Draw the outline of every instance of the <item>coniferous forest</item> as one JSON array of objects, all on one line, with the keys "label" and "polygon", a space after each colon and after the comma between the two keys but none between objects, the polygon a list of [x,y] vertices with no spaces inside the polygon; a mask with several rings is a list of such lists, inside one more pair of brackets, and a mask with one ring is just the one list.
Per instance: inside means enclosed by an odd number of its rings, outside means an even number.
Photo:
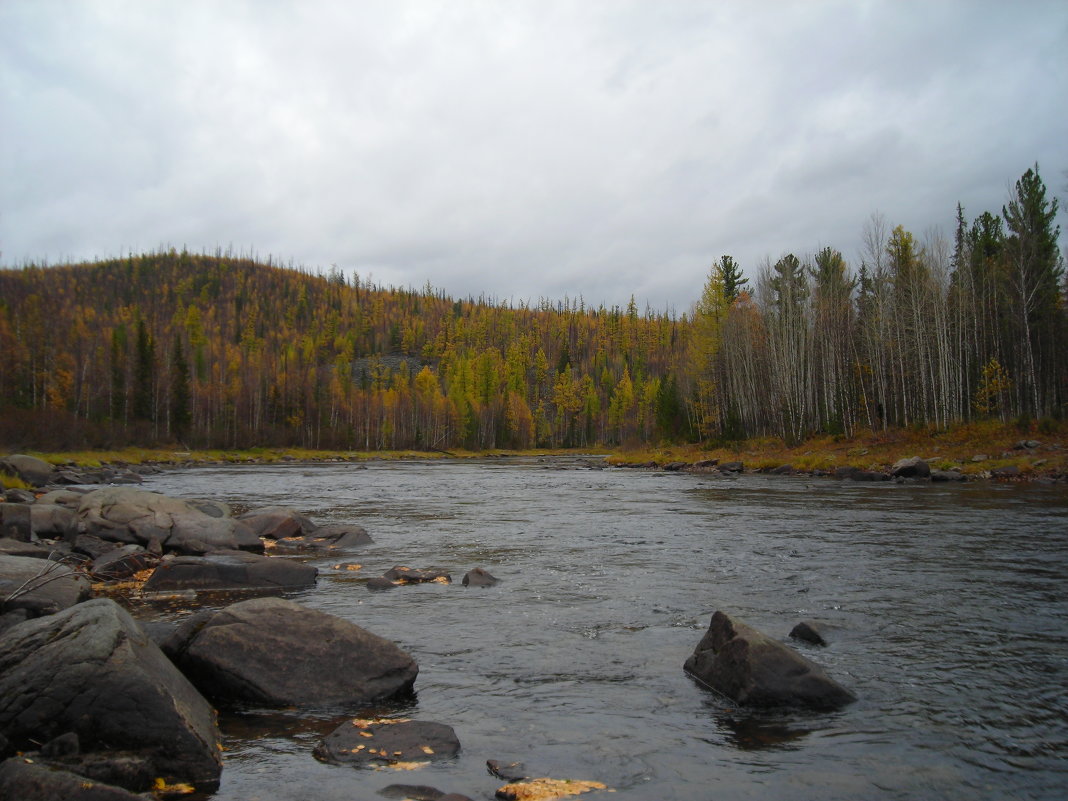
[{"label": "coniferous forest", "polygon": [[959,206],[953,235],[915,234],[874,214],[864,228],[864,252],[855,266],[831,246],[804,257],[788,254],[745,271],[728,255],[716,260],[691,312],[677,317],[636,307],[593,308],[579,299],[516,305],[485,298],[450,299],[429,284],[421,290],[376,287],[333,268],[324,274],[259,262],[230,253],[196,254],[173,250],[84,264],[0,270],[0,443],[11,448],[53,450],[172,444],[186,448],[276,446],[361,450],[615,446],[772,435],[793,444],[815,434],[919,426],[941,427],[982,418],[1038,421],[1068,414],[1068,284],[1058,246],[1057,206],[1034,167],[1020,177],[1002,211],[969,218]]}]

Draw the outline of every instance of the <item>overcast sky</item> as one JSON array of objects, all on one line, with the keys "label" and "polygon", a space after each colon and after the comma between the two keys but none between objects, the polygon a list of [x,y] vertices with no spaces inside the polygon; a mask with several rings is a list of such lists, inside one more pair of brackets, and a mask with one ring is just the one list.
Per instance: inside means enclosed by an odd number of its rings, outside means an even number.
[{"label": "overcast sky", "polygon": [[835,246],[856,267],[863,225],[875,210],[919,235],[933,225],[951,234],[958,199],[970,219],[987,209],[999,213],[1016,178],[1037,161],[1048,188],[1065,202],[1068,165],[1068,2],[1058,1],[720,2],[537,0],[335,2],[251,0],[0,0],[0,263],[81,260],[173,246],[202,252],[228,246],[328,270],[333,264],[384,284],[440,287],[453,297],[484,293],[502,300],[583,297],[588,304],[625,304],[632,293],[642,308],[688,310],[715,259],[729,252],[751,276],[763,259]]}]

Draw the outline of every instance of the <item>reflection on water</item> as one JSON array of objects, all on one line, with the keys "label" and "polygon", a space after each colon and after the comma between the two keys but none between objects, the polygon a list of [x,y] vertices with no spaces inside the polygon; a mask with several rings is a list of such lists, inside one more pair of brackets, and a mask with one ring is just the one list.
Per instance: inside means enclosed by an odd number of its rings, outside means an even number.
[{"label": "reflection on water", "polygon": [[[482,462],[293,466],[203,468],[153,477],[147,489],[255,505],[290,504],[321,522],[358,522],[376,541],[344,556],[310,560],[323,570],[317,587],[294,598],[394,640],[417,658],[421,671],[405,715],[453,725],[464,747],[459,757],[407,775],[319,764],[310,756],[316,741],[336,718],[292,713],[228,715],[221,720],[228,749],[219,799],[368,799],[392,784],[411,782],[489,800],[501,782],[485,773],[486,759],[526,763],[532,774],[603,781],[622,799],[1061,798],[1068,783],[1068,592],[1068,498],[1063,487],[864,484],[798,477],[717,477],[589,469],[575,460],[559,471],[552,461],[498,460]],[[821,621],[832,635],[827,649],[796,645],[861,699],[840,713],[748,713],[698,687],[680,667],[720,607],[780,639],[802,618]],[[446,567],[455,583],[368,592],[365,581],[398,564]],[[466,588],[458,580],[477,565],[503,580],[496,588]],[[168,619],[183,615],[186,604],[137,612]],[[360,571],[333,570],[340,561],[358,561]]]}]

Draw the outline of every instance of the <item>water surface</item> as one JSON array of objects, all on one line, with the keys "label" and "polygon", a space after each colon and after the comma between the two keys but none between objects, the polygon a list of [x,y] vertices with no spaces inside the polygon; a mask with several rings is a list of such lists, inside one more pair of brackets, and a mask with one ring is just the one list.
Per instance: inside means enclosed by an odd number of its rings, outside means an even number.
[{"label": "water surface", "polygon": [[[460,757],[407,774],[322,765],[310,755],[315,744],[337,721],[283,712],[224,716],[225,768],[217,800],[373,799],[389,783],[423,784],[488,800],[503,782],[486,774],[485,760],[524,761],[533,775],[602,781],[614,789],[613,799],[813,799],[1065,798],[1068,776],[1068,494],[1063,486],[874,484],[794,477],[739,477],[586,469],[573,460],[519,460],[209,467],[151,477],[146,489],[247,505],[291,504],[318,522],[358,522],[368,529],[376,543],[343,555],[364,565],[359,572],[333,570],[339,556],[310,560],[322,570],[317,587],[293,598],[363,626],[409,650],[421,666],[414,701],[378,711],[450,724],[464,745]],[[819,620],[830,630],[830,647],[796,646],[859,696],[858,702],[837,713],[749,713],[697,686],[681,668],[718,608],[782,639],[801,618]],[[448,567],[455,583],[369,592],[363,582],[395,565]],[[479,565],[503,580],[495,588],[464,588],[458,580]]]}]

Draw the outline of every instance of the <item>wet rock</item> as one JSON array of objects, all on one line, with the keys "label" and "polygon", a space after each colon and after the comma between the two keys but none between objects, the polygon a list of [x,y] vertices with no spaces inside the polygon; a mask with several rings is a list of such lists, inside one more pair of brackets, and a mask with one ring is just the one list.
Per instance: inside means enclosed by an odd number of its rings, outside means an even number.
[{"label": "wet rock", "polygon": [[118,580],[128,578],[139,572],[155,567],[159,562],[159,557],[149,553],[146,549],[138,545],[127,545],[113,549],[94,560],[89,571],[95,579],[102,581]]},{"label": "wet rock", "polygon": [[833,477],[840,479],[847,479],[851,478],[857,473],[862,472],[862,468],[855,466],[839,466],[834,469]]},{"label": "wet rock", "polygon": [[848,476],[849,480],[861,482],[878,482],[890,480],[890,475],[882,472],[865,470],[860,469]]},{"label": "wet rock", "polygon": [[465,574],[462,580],[462,586],[488,587],[496,585],[500,581],[487,571],[480,567],[476,567]]},{"label": "wet rock", "polygon": [[77,517],[72,510],[59,504],[43,503],[39,502],[30,507],[31,519],[33,533],[39,537],[64,539],[72,543],[77,533]]},{"label": "wet rock", "polygon": [[803,621],[795,625],[788,635],[792,638],[807,642],[812,644],[826,647],[827,643],[821,626],[813,621]]},{"label": "wet rock", "polygon": [[389,590],[401,585],[384,577],[376,577],[369,579],[366,583],[367,589],[375,591]]},{"label": "wet rock", "polygon": [[432,761],[453,758],[460,750],[460,743],[453,729],[446,724],[424,721],[390,720],[373,721],[359,719],[344,723],[320,742],[313,753],[318,760],[334,764],[346,764],[358,767]]},{"label": "wet rock", "polygon": [[446,793],[433,787],[422,785],[391,784],[379,790],[378,794],[386,798],[401,799],[410,799],[410,801],[439,801]]},{"label": "wet rock", "polygon": [[27,610],[32,617],[51,614],[67,609],[89,598],[91,590],[90,582],[85,576],[58,562],[23,556],[0,555],[0,610],[7,611],[19,609]]},{"label": "wet rock", "polygon": [[24,542],[33,542],[31,506],[26,504],[5,502],[0,505],[0,536]]},{"label": "wet rock", "polygon": [[3,492],[4,501],[14,503],[33,504],[36,500],[36,496],[30,491],[18,488],[9,488]]},{"label": "wet rock", "polygon": [[709,628],[692,655],[685,662],[684,669],[702,684],[742,705],[761,706],[801,706],[823,709],[837,708],[855,700],[855,696],[828,676],[821,668],[792,649],[718,610],[712,617]]},{"label": "wet rock", "polygon": [[446,570],[439,568],[429,568],[419,569],[402,566],[395,566],[383,574],[383,578],[401,584],[430,583],[451,583],[451,576]]},{"label": "wet rock", "polygon": [[688,463],[679,461],[673,461],[675,462],[670,462],[664,465],[662,469],[666,472],[678,472],[688,467]]},{"label": "wet rock", "polygon": [[0,698],[6,699],[0,710],[0,730],[16,747],[26,751],[34,742],[71,732],[76,733],[85,752],[127,751],[151,762],[152,774],[173,781],[214,784],[220,775],[219,734],[211,707],[118,604],[105,598],[85,602],[46,618],[28,621],[8,631],[0,644]]},{"label": "wet rock", "polygon": [[717,466],[719,463],[719,459],[706,459],[704,460],[700,460],[694,463],[693,468],[700,470],[708,470]]},{"label": "wet rock", "polygon": [[578,795],[597,790],[608,790],[607,786],[600,782],[572,780],[568,779],[534,778],[521,782],[508,784],[498,789],[495,794],[496,798],[506,801],[548,801]]},{"label": "wet rock", "polygon": [[76,732],[67,732],[56,737],[43,745],[39,752],[42,757],[50,759],[58,759],[75,756],[80,753],[80,741]]},{"label": "wet rock", "polygon": [[22,801],[55,801],[59,799],[66,801],[144,801],[144,796],[135,794],[120,787],[96,782],[71,772],[23,758],[12,758],[0,763],[0,798]]},{"label": "wet rock", "polygon": [[740,473],[744,471],[744,463],[740,461],[732,461],[719,464],[717,469],[722,473]]},{"label": "wet rock", "polygon": [[277,506],[269,506],[251,510],[237,518],[250,527],[257,536],[278,539],[309,535],[316,531],[316,525],[309,519],[291,507]]},{"label": "wet rock", "polygon": [[409,693],[419,670],[413,658],[391,642],[342,619],[280,598],[260,598],[231,605],[204,622],[177,655],[177,663],[199,688],[217,701],[303,707],[354,706]]},{"label": "wet rock", "polygon": [[35,457],[20,454],[16,454],[7,457],[0,461],[0,472],[6,472],[19,478],[29,484],[36,487],[44,486],[50,482],[54,472],[54,467],[50,464]]},{"label": "wet rock", "polygon": [[333,524],[315,529],[313,535],[283,538],[276,541],[276,547],[282,551],[326,551],[350,548],[373,543],[372,539],[361,526],[345,524]]},{"label": "wet rock", "polygon": [[231,549],[258,552],[263,550],[262,540],[246,525],[231,518],[220,518],[207,514],[190,502],[134,488],[116,487],[93,491],[84,496],[79,506],[78,516],[86,525],[88,532],[107,540],[145,545],[153,538],[159,539],[167,551],[189,554],[202,554],[212,550]]},{"label": "wet rock", "polygon": [[936,470],[931,472],[930,478],[932,482],[962,482],[966,480],[964,474],[956,470]]},{"label": "wet rock", "polygon": [[930,476],[930,468],[927,462],[920,458],[915,456],[899,460],[895,462],[891,469],[891,476],[897,478],[926,478]]},{"label": "wet rock", "polygon": [[528,773],[524,764],[519,762],[504,764],[497,760],[490,759],[486,762],[488,771],[490,774],[507,782],[519,782],[528,778]]},{"label": "wet rock", "polygon": [[251,590],[281,590],[310,586],[315,584],[318,571],[315,567],[287,559],[273,558],[247,552],[231,550],[214,552],[201,556],[181,556],[167,559],[160,563],[143,588],[144,592]]}]

